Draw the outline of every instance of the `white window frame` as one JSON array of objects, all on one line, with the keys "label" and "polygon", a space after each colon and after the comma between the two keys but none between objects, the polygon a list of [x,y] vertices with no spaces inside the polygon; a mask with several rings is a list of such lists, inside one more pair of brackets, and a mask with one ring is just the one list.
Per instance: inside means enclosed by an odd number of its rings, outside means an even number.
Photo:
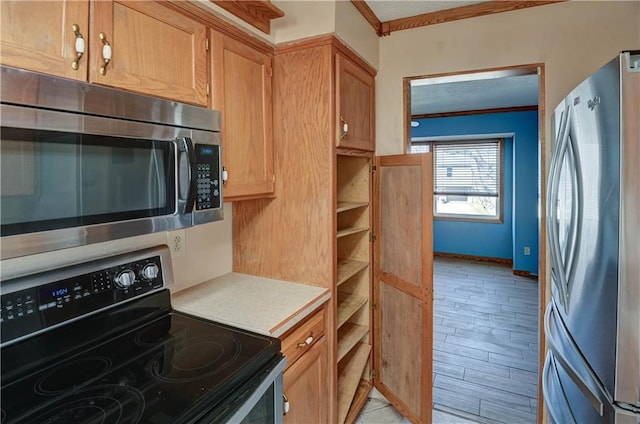
[{"label": "white window frame", "polygon": [[[426,151],[433,152],[433,144],[438,143],[448,143],[478,141],[478,142],[499,140],[499,168],[498,172],[499,184],[496,211],[497,216],[493,216],[436,213],[437,195],[434,194],[433,213],[434,219],[445,220],[466,221],[492,223],[500,223],[504,222],[504,164],[506,159],[504,155],[504,139],[509,138],[514,139],[515,133],[501,133],[499,134],[490,134],[436,137],[412,137],[409,153],[423,153],[425,149],[416,151],[411,147],[416,146],[427,146]],[[437,166],[434,162],[434,174]]]}]

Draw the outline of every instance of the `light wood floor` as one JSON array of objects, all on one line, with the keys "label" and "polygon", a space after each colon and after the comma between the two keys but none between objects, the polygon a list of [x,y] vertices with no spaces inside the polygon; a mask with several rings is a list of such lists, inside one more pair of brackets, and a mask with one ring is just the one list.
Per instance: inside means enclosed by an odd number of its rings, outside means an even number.
[{"label": "light wood floor", "polygon": [[538,345],[538,285],[535,280],[514,276],[509,266],[454,259],[436,258],[434,265],[434,360],[433,390],[434,409],[456,413],[484,422],[517,423],[535,423],[537,415]]}]

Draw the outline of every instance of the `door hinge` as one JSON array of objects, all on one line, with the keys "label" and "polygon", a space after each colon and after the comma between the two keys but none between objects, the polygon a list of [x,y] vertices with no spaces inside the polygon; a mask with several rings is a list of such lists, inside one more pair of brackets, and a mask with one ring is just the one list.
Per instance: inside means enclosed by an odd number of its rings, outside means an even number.
[{"label": "door hinge", "polygon": [[370,232],[369,235],[369,241],[371,242],[375,242],[377,239],[376,235],[374,233]]},{"label": "door hinge", "polygon": [[375,380],[376,376],[376,373],[374,369],[371,369],[370,372],[370,380]]},{"label": "door hinge", "polygon": [[377,169],[376,165],[372,163],[370,165],[370,172],[372,173],[376,171]]},{"label": "door hinge", "polygon": [[210,86],[208,82],[206,85],[206,95],[209,96],[210,94]]},{"label": "door hinge", "polygon": [[377,309],[377,305],[375,303],[371,303],[371,307],[370,305],[371,310],[375,310]]},{"label": "door hinge", "polygon": [[209,39],[205,39],[205,47],[206,51],[209,51]]}]

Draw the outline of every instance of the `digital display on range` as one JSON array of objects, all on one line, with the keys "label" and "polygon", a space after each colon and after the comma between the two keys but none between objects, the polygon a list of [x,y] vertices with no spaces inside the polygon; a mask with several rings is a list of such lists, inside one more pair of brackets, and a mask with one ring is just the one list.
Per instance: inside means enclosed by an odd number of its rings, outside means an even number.
[{"label": "digital display on range", "polygon": [[39,298],[41,303],[46,303],[54,301],[57,299],[71,294],[71,291],[68,286],[68,283],[63,283],[61,284],[56,284],[43,287],[39,289]]},{"label": "digital display on range", "polygon": [[209,146],[205,146],[207,147],[201,147],[200,150],[200,154],[210,156],[214,154],[214,148]]}]

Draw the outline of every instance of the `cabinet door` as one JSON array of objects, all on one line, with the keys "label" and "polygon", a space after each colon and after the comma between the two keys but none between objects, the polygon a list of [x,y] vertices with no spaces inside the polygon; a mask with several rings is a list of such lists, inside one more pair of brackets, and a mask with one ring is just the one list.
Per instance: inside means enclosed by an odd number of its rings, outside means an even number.
[{"label": "cabinet door", "polygon": [[[206,27],[162,6],[160,2],[142,1],[91,1],[91,63],[89,78],[91,82],[107,85],[193,104],[207,105],[207,70]],[[106,42],[110,45],[111,59],[106,65],[104,57],[107,49]]]},{"label": "cabinet door", "polygon": [[222,110],[222,120],[223,164],[228,172],[228,179],[225,185],[225,200],[236,200],[260,197],[272,194],[274,190],[272,108],[271,57],[220,33],[213,32],[212,39],[213,109]]},{"label": "cabinet door", "polygon": [[284,372],[283,379],[283,392],[289,402],[289,412],[284,417],[284,424],[302,424],[325,423],[329,422],[328,416],[329,388],[327,370],[327,358],[328,352],[326,338],[323,337],[306,353]]},{"label": "cabinet door", "polygon": [[374,302],[376,306],[374,313],[374,352],[376,375],[375,385],[400,412],[415,423],[431,422],[432,396],[432,340],[433,328],[432,317],[433,291],[432,276],[433,272],[432,223],[432,162],[431,153],[420,155],[386,156],[377,158],[377,169],[375,173],[375,226],[378,239],[375,246]]},{"label": "cabinet door", "polygon": [[2,0],[1,5],[2,22],[1,31],[1,48],[0,61],[5,65],[36,71],[63,77],[87,81],[87,58],[85,45],[85,55],[77,61],[77,67],[73,65],[76,55],[76,35],[73,30],[74,24],[78,26],[77,31],[85,40],[88,35],[89,10],[88,1],[8,1]]},{"label": "cabinet door", "polygon": [[336,144],[341,147],[372,151],[375,150],[374,105],[375,98],[374,91],[374,77],[372,76],[343,56],[336,54],[336,117],[337,127]]}]

